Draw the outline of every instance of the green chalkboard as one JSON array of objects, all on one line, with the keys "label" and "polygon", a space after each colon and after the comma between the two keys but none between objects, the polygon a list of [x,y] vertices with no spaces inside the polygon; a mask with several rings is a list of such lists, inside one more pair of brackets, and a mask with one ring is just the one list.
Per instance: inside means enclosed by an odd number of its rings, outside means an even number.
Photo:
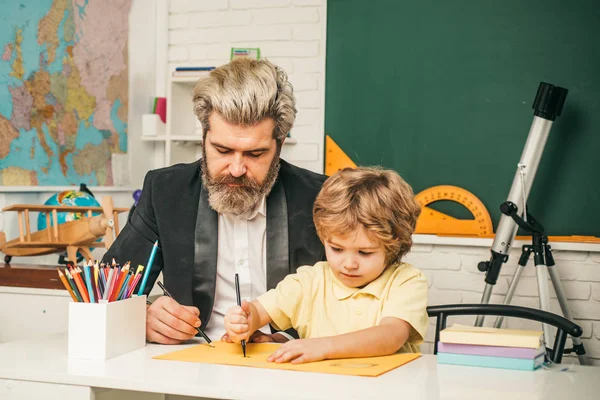
[{"label": "green chalkboard", "polygon": [[472,192],[481,199],[489,211],[496,229],[500,216],[499,205],[506,200],[533,120],[532,104],[540,82],[546,82],[569,89],[563,113],[553,124],[528,201],[529,209],[552,235],[600,235],[600,3],[596,0],[437,0],[329,0],[327,6],[327,37],[325,130],[358,165],[381,165],[398,171],[418,191],[440,184],[456,185]]}]

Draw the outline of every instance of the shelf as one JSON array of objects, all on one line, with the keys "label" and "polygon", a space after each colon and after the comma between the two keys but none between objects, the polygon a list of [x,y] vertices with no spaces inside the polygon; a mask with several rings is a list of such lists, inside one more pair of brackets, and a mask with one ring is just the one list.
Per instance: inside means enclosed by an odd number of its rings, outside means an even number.
[{"label": "shelf", "polygon": [[[165,135],[142,135],[141,140],[144,141],[165,141],[169,140],[175,142],[199,142],[200,145],[202,141],[201,135],[175,135],[168,137]],[[284,145],[294,145],[298,143],[297,139],[289,137],[284,141]]]},{"label": "shelf", "polygon": [[173,141],[194,142],[202,142],[202,135],[195,135],[189,134],[191,135],[187,135],[183,134],[185,135],[170,135],[169,140]]},{"label": "shelf", "polygon": [[167,139],[165,135],[148,135],[142,134],[141,139],[143,141],[166,141]]},{"label": "shelf", "polygon": [[[458,237],[421,234],[415,234],[411,237],[413,238],[413,243],[417,245],[438,245],[455,246],[474,247],[491,248],[493,242],[492,238]],[[552,250],[569,251],[596,252],[600,252],[600,244],[596,243],[562,242],[551,241]],[[518,249],[524,244],[526,243],[520,240],[514,240],[514,241],[511,247]]]},{"label": "shelf", "polygon": [[[0,193],[9,193],[32,192],[60,192],[68,190],[79,190],[79,186],[0,186]],[[125,186],[124,187],[116,186],[88,186],[88,189],[94,193],[99,192],[132,192],[137,189],[135,188]]]},{"label": "shelf", "polygon": [[199,80],[209,75],[202,75],[200,76],[183,76],[171,77],[171,82],[174,83],[181,83],[189,85],[195,85],[198,81]]}]

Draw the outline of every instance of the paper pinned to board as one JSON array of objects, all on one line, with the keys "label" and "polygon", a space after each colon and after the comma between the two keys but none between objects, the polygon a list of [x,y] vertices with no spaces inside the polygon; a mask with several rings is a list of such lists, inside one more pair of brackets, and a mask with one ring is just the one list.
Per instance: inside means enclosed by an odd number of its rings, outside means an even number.
[{"label": "paper pinned to board", "polygon": [[247,357],[243,358],[241,345],[214,341],[215,348],[202,344],[159,356],[153,357],[155,359],[227,365],[310,372],[357,376],[376,377],[420,357],[419,353],[406,353],[387,356],[362,358],[327,360],[303,364],[296,364],[286,363],[278,364],[267,361],[268,356],[274,352],[281,345],[270,343],[247,343]]}]

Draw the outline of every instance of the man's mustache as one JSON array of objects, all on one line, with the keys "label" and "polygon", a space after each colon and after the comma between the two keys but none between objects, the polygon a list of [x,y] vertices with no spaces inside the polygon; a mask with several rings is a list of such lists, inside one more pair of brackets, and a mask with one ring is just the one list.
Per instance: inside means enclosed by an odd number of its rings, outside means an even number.
[{"label": "man's mustache", "polygon": [[228,175],[220,176],[214,178],[213,181],[214,184],[225,185],[237,185],[251,188],[256,189],[260,189],[260,184],[253,180],[248,177],[249,176],[244,175],[237,177],[233,176],[229,174]]}]

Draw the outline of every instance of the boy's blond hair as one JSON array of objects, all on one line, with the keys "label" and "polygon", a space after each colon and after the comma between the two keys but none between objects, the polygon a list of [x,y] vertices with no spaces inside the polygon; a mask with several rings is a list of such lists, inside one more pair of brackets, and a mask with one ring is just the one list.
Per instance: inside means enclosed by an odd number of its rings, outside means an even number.
[{"label": "boy's blond hair", "polygon": [[341,170],[327,179],[316,199],[313,210],[313,220],[320,239],[324,242],[334,236],[344,236],[363,226],[371,240],[382,245],[386,252],[386,261],[387,265],[400,261],[412,246],[412,237],[421,208],[415,199],[413,189],[396,172],[375,167],[361,167],[356,169],[346,168]]},{"label": "boy's blond hair", "polygon": [[295,102],[292,85],[288,82],[286,73],[279,67],[266,60],[254,60],[246,58],[240,58],[232,61],[211,71],[209,76],[199,81],[194,88],[193,99],[194,112],[202,125],[204,138],[210,129],[209,118],[214,110],[226,121],[231,124],[245,126],[252,126],[267,118],[272,118],[275,123],[273,138],[280,142],[285,138],[290,131],[294,123],[296,114]]}]

